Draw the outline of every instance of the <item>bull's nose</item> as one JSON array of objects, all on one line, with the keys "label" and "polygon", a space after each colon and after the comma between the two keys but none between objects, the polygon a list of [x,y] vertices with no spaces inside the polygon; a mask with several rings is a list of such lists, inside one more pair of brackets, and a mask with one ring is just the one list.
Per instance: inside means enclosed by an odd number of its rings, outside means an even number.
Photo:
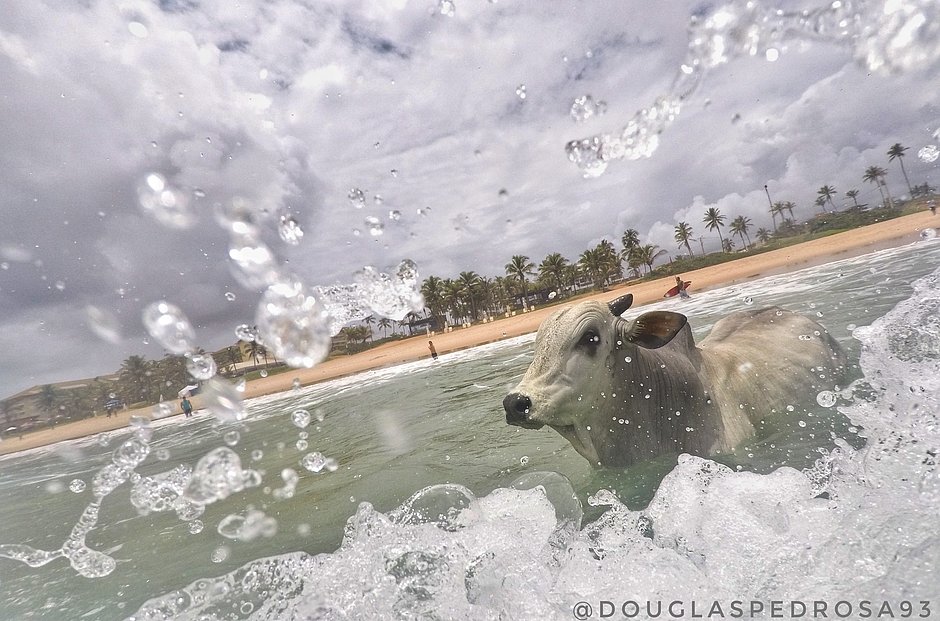
[{"label": "bull's nose", "polygon": [[531,399],[526,395],[514,392],[507,395],[503,401],[503,405],[506,412],[506,420],[508,424],[526,427],[541,427],[541,424],[530,421],[528,417],[532,404]]}]

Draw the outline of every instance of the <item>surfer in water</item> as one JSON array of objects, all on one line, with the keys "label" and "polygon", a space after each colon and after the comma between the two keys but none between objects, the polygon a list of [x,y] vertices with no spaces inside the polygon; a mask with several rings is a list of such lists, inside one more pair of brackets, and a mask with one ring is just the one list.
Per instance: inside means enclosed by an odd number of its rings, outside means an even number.
[{"label": "surfer in water", "polygon": [[438,354],[434,346],[433,342],[429,340],[429,344],[428,347],[430,351],[433,360],[437,360],[438,358]]},{"label": "surfer in water", "polygon": [[680,276],[676,276],[676,282],[677,292],[680,297],[685,298],[690,298],[688,293],[684,282]]}]

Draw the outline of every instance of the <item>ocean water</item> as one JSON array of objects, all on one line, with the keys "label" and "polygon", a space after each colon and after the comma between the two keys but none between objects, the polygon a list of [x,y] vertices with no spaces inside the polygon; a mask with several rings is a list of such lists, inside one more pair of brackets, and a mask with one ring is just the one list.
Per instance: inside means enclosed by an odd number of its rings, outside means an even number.
[{"label": "ocean water", "polygon": [[[249,401],[244,421],[221,423],[208,414],[159,420],[138,435],[131,429],[0,458],[0,619],[349,619],[376,618],[469,619],[571,619],[573,614],[596,617],[625,601],[683,601],[685,617],[692,601],[846,600],[857,613],[860,600],[888,601],[898,615],[903,602],[933,601],[933,615],[940,606],[940,403],[940,243],[928,241],[706,292],[628,311],[627,318],[657,307],[686,313],[698,341],[729,311],[776,305],[817,318],[849,352],[853,381],[820,396],[820,407],[797,411],[772,434],[716,461],[676,455],[625,470],[593,470],[556,432],[506,426],[500,401],[532,360],[532,335]],[[187,497],[200,496],[199,510],[179,501],[185,488]]]}]

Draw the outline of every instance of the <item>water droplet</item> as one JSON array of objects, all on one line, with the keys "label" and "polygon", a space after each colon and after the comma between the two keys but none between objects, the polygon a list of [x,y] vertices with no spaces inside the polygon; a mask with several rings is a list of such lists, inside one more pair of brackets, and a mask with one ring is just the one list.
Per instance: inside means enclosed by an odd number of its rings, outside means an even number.
[{"label": "water droplet", "polygon": [[143,23],[136,21],[132,21],[128,23],[128,29],[130,33],[134,36],[138,38],[146,38],[149,33],[148,29]]},{"label": "water droplet", "polygon": [[285,278],[279,283],[269,286],[259,302],[256,315],[257,326],[265,336],[265,341],[276,356],[292,367],[311,367],[327,356],[331,343],[328,315],[323,305],[307,291],[303,284],[293,278]]},{"label": "water droplet", "polygon": [[524,466],[528,465],[529,461],[529,457],[527,456],[522,456],[519,461],[520,461],[520,465]]},{"label": "water droplet", "polygon": [[223,295],[227,301],[234,301],[236,298],[236,294],[232,292],[227,292]]},{"label": "water droplet", "polygon": [[526,90],[526,84],[520,84],[516,89],[515,93],[520,100],[525,100],[527,95]]},{"label": "water droplet", "polygon": [[393,221],[400,221],[401,217],[401,212],[398,210],[390,210],[388,214],[389,219]]},{"label": "water droplet", "polygon": [[86,484],[83,480],[79,479],[72,479],[69,484],[69,490],[74,493],[79,493],[83,492],[86,488]]},{"label": "water droplet", "polygon": [[747,305],[752,305],[753,303],[753,298],[749,296],[747,296],[743,298],[743,303]]},{"label": "water droplet", "polygon": [[370,234],[374,237],[381,236],[384,232],[384,225],[376,216],[369,216],[365,218],[364,223]]},{"label": "water droplet", "polygon": [[765,52],[765,57],[767,61],[771,62],[775,62],[779,57],[779,51],[775,48],[768,48]]},{"label": "water droplet", "polygon": [[204,528],[204,523],[200,520],[196,519],[188,522],[188,531],[192,534],[199,534]]},{"label": "water droplet", "polygon": [[101,433],[96,436],[96,441],[99,446],[106,446],[110,443],[110,439],[108,435],[104,433]]},{"label": "water droplet", "polygon": [[804,341],[808,341],[812,340],[812,337],[810,335],[804,334],[803,335],[799,335],[798,339]]},{"label": "water droplet", "polygon": [[278,232],[281,240],[290,245],[294,246],[299,245],[303,237],[304,233],[298,222],[292,216],[282,215],[279,221]]},{"label": "water droplet", "polygon": [[360,189],[356,188],[352,188],[348,193],[347,197],[354,208],[359,209],[363,208],[365,204],[365,196],[364,192]]},{"label": "water droplet", "polygon": [[240,440],[240,433],[234,430],[225,433],[223,437],[223,441],[229,446],[233,446],[237,445]]},{"label": "water droplet", "polygon": [[932,240],[936,238],[938,234],[936,229],[928,227],[921,230],[920,235],[921,240]]},{"label": "water droplet", "polygon": [[630,363],[632,362],[632,358],[630,356],[626,356],[624,359],[624,360],[626,363]]},{"label": "water droplet", "polygon": [[190,209],[188,196],[168,184],[164,176],[157,173],[149,173],[138,187],[138,200],[142,211],[162,224],[171,228],[184,229],[194,225],[196,218]]},{"label": "water droplet", "polygon": [[454,17],[456,10],[456,6],[453,0],[439,0],[439,8],[440,14],[444,15],[448,17]]},{"label": "water droplet", "polygon": [[940,148],[936,145],[931,144],[920,149],[917,154],[919,159],[926,163],[934,163],[940,156]]},{"label": "water droplet", "polygon": [[230,549],[226,546],[219,546],[211,553],[210,560],[214,563],[221,563],[228,559],[230,554]]},{"label": "water droplet", "polygon": [[311,472],[318,473],[322,471],[326,466],[326,458],[321,452],[311,452],[303,457],[300,464],[307,470]]},{"label": "water droplet", "polygon": [[167,461],[172,456],[169,450],[165,448],[162,448],[155,451],[155,456],[157,460],[162,461]]},{"label": "water droplet", "polygon": [[592,96],[588,94],[575,99],[570,108],[570,115],[576,123],[584,122],[593,117],[603,114],[606,110],[606,104],[603,100],[595,102]]},{"label": "water droplet", "polygon": [[268,377],[268,372],[266,369],[262,369],[259,373],[260,378],[264,378]]},{"label": "water droplet", "polygon": [[200,198],[205,198],[207,195],[205,191],[199,188],[195,188],[193,191],[194,196],[197,198],[202,199]]},{"label": "water droplet", "polygon": [[195,333],[187,318],[179,308],[174,305],[164,301],[160,301],[151,304],[144,309],[142,316],[143,322],[149,333],[160,344],[171,353],[181,355],[194,349],[193,342],[195,338]]},{"label": "water droplet", "polygon": [[298,439],[295,445],[297,450],[303,452],[301,451],[305,451],[308,447],[308,444],[307,440],[302,439]]},{"label": "water droplet", "polygon": [[223,422],[243,421],[247,415],[243,405],[241,395],[236,386],[218,377],[213,377],[204,384],[203,391],[204,401],[210,413]]},{"label": "water droplet", "polygon": [[230,265],[232,274],[241,285],[250,289],[260,288],[275,283],[281,276],[281,270],[278,265],[275,256],[269,248],[252,234],[233,234],[229,245],[229,258],[233,261]]},{"label": "water droplet", "polygon": [[390,173],[393,178],[397,178],[398,174],[398,170],[396,169],[392,169],[391,168]]},{"label": "water droplet", "polygon": [[246,342],[252,342],[257,340],[258,335],[255,327],[245,324],[241,324],[235,328],[235,336],[241,341]]},{"label": "water droplet", "polygon": [[297,409],[291,413],[291,420],[295,426],[302,429],[308,426],[311,420],[311,417],[309,411],[305,409]]},{"label": "water droplet", "polygon": [[113,313],[92,305],[85,306],[85,314],[90,328],[98,337],[107,342],[113,344],[119,343],[121,339],[119,322]]},{"label": "water droplet", "polygon": [[189,355],[186,365],[187,370],[194,379],[199,380],[208,380],[215,376],[217,372],[217,364],[211,354],[203,353],[198,353]]},{"label": "water droplet", "polygon": [[837,401],[837,396],[835,392],[825,390],[818,393],[816,397],[816,400],[819,405],[823,407],[832,407]]},{"label": "water droplet", "polygon": [[150,411],[150,415],[156,420],[172,415],[176,411],[176,407],[171,403],[167,401],[164,401],[153,406]]}]

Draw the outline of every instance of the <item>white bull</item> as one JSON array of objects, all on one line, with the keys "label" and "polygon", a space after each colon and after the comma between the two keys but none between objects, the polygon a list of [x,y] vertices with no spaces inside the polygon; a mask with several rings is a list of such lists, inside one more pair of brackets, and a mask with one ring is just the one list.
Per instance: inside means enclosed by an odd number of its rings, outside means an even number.
[{"label": "white bull", "polygon": [[806,317],[774,307],[735,313],[719,321],[697,348],[685,315],[659,310],[643,314],[631,323],[619,317],[633,302],[629,294],[607,304],[584,302],[559,310],[541,324],[536,338],[534,358],[520,383],[503,401],[508,424],[537,429],[546,424],[562,434],[593,466],[622,467],[666,453],[687,453],[702,456],[729,451],[753,435],[761,419],[784,413],[788,405],[806,402],[844,377],[845,353],[821,325]]}]

